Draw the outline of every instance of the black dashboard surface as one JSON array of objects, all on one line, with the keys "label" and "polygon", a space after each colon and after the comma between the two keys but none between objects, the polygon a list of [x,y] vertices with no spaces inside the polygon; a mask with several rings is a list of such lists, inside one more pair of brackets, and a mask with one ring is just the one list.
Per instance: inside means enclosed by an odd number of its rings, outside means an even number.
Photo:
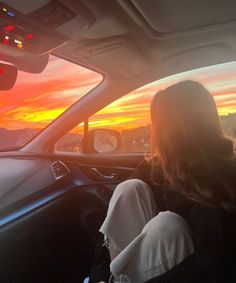
[{"label": "black dashboard surface", "polygon": [[7,206],[24,198],[40,190],[53,184],[56,180],[51,167],[52,161],[43,159],[23,158],[15,157],[7,157],[3,158],[0,158],[0,210]]},{"label": "black dashboard surface", "polygon": [[[20,217],[63,195],[73,189],[82,185],[89,183],[87,178],[81,171],[78,165],[73,162],[63,162],[55,157],[51,158],[46,156],[36,156],[28,154],[21,154],[18,152],[13,152],[9,153],[1,153],[0,156],[0,227],[11,222]],[[62,174],[62,176],[58,176],[58,173]]]},{"label": "black dashboard surface", "polygon": [[[112,191],[115,185],[130,176],[134,169],[136,164],[138,164],[143,157],[138,155],[131,158],[126,155],[106,156],[95,156],[67,154],[60,154],[50,153],[42,155],[42,154],[27,153],[19,151],[13,151],[11,152],[4,152],[0,153],[0,228],[46,204],[74,190],[78,192],[83,192],[82,187],[87,188],[91,187],[95,189],[95,194],[103,199],[104,203],[107,203],[111,194],[110,187]],[[105,175],[113,175],[117,176],[112,180],[105,176],[101,179],[101,175],[94,175],[91,169],[97,169]],[[105,196],[104,187],[108,193],[109,197]]]}]

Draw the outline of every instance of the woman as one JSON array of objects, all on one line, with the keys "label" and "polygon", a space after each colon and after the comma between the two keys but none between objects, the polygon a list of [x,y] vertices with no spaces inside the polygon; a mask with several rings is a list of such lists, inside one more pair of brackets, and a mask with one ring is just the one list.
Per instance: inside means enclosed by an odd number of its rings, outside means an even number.
[{"label": "woman", "polygon": [[110,202],[107,216],[100,230],[104,234],[109,251],[111,260],[110,270],[113,275],[113,282],[125,282],[140,283],[148,281],[153,282],[213,282],[235,282],[235,255],[236,238],[235,225],[236,193],[236,161],[233,150],[233,142],[225,136],[221,128],[216,106],[212,96],[205,87],[195,81],[183,81],[158,92],[153,99],[151,106],[152,140],[152,151],[151,158],[140,164],[131,179],[120,184],[116,188]]}]

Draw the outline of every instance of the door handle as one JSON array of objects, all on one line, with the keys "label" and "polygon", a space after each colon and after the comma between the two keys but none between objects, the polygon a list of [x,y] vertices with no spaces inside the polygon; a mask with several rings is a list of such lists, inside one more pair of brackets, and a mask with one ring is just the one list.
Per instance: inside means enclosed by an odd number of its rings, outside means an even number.
[{"label": "door handle", "polygon": [[115,173],[110,174],[112,175],[105,175],[100,172],[97,168],[93,167],[90,169],[94,172],[93,173],[97,174],[100,179],[107,180],[115,180],[117,176],[117,174]]}]

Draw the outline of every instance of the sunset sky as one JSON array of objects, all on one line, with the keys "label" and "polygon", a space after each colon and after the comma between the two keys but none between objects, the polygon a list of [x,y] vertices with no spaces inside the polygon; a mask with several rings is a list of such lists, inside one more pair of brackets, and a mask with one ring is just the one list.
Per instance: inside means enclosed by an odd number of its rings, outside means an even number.
[{"label": "sunset sky", "polygon": [[[19,72],[17,81],[15,86],[11,91],[0,91],[0,128],[14,129],[31,128],[43,128],[83,95],[96,86],[102,80],[102,76],[91,71],[73,64],[51,56],[50,62],[44,72],[36,75]],[[90,123],[91,127],[110,127],[118,129],[144,125],[148,124],[149,106],[150,100],[156,91],[182,79],[192,79],[197,80],[205,84],[214,95],[220,114],[223,115],[231,113],[236,113],[236,62],[229,63],[188,72],[157,81],[136,90],[113,103],[93,116]]]},{"label": "sunset sky", "polygon": [[91,118],[90,125],[94,127],[107,127],[121,130],[125,128],[131,128],[141,126],[146,126],[149,122],[150,101],[157,90],[163,89],[169,85],[184,79],[192,79],[203,83],[213,94],[218,107],[218,111],[220,115],[226,115],[232,113],[236,113],[236,62],[209,67],[187,72],[169,77],[152,83],[138,89],[129,94],[126,95],[104,108]]}]

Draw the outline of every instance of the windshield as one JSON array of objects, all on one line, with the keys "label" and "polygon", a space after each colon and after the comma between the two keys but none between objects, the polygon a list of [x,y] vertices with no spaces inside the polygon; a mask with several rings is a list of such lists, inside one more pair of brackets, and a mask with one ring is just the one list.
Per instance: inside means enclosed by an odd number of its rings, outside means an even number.
[{"label": "windshield", "polygon": [[96,86],[102,79],[101,75],[93,71],[61,59],[54,56],[50,56],[49,63],[43,72],[39,74],[31,74],[19,71],[15,86],[9,91],[0,91],[0,151],[19,147],[25,144],[76,101]]},{"label": "windshield", "polygon": [[[47,68],[40,74],[31,74],[19,72],[16,84],[12,90],[8,91],[1,91],[0,112],[0,151],[7,150],[24,145],[53,120],[56,118],[70,106],[93,88],[102,80],[102,76],[95,72],[56,57],[51,56]],[[236,62],[222,64],[178,74],[159,80],[144,86],[120,98],[109,105],[90,118],[90,127],[99,127],[125,130],[141,127],[145,127],[149,122],[149,115],[150,101],[157,90],[162,89],[180,80],[189,79],[193,79],[203,83],[213,93],[225,132],[232,137],[236,138]]]}]

